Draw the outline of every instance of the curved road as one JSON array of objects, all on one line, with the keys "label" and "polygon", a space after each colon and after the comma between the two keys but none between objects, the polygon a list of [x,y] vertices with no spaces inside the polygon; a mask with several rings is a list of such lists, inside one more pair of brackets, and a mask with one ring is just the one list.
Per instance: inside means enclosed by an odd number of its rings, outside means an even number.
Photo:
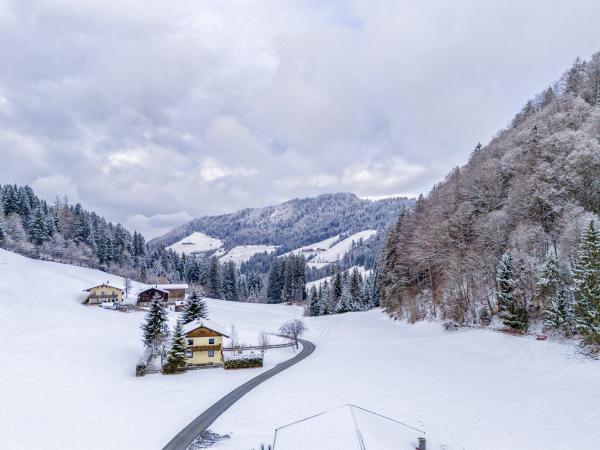
[{"label": "curved road", "polygon": [[281,363],[249,380],[235,389],[212,405],[195,419],[180,432],[165,446],[163,450],[185,450],[193,442],[195,438],[209,427],[215,420],[238,400],[255,387],[277,374],[299,362],[312,354],[315,349],[315,344],[306,340],[298,339],[303,346],[302,351],[294,357]]}]

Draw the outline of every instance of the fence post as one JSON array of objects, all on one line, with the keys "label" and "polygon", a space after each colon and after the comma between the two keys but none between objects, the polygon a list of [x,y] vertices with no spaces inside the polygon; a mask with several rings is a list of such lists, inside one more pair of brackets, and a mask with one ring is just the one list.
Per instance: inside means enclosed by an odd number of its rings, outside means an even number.
[{"label": "fence post", "polygon": [[419,437],[418,440],[418,450],[426,450],[426,438],[422,437]]}]

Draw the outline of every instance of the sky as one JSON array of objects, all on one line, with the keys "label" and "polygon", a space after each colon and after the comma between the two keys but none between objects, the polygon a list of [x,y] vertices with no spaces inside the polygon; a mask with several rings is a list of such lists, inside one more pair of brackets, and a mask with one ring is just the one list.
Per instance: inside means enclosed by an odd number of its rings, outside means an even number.
[{"label": "sky", "polygon": [[586,58],[600,49],[600,2],[593,0],[415,0],[297,1],[275,0],[162,1],[154,0],[0,0],[0,183],[30,184],[41,197],[51,200],[58,194],[153,238],[194,217],[277,203],[292,198],[346,190],[368,198],[425,193],[454,167],[463,164],[477,142],[487,143],[529,99],[561,76],[577,56]]}]

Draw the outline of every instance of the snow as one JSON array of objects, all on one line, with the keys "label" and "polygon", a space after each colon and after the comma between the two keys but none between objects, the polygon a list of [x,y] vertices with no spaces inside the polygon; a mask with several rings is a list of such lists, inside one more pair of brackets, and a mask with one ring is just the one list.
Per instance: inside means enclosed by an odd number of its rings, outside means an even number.
[{"label": "snow", "polygon": [[[231,438],[214,445],[214,450],[247,450],[273,442],[275,428],[348,404],[357,405],[427,432],[428,450],[440,450],[443,442],[448,450],[476,450],[598,448],[600,437],[600,362],[583,357],[574,343],[513,336],[489,330],[467,329],[447,333],[437,322],[421,322],[413,325],[388,319],[380,310],[305,318],[308,329],[306,337],[317,345],[314,354],[252,390],[216,421],[210,429],[221,434],[232,433]],[[14,449],[100,449],[161,448],[194,417],[238,385],[292,355],[291,347],[267,351],[264,368],[228,371],[220,369],[197,370],[170,376],[158,374],[135,378],[134,366],[142,352],[139,328],[144,312],[122,312],[79,304],[85,297],[83,289],[107,280],[119,287],[123,279],[99,271],[30,259],[0,250],[0,357],[4,364],[0,373],[0,447]],[[256,345],[258,330],[276,331],[283,321],[301,316],[301,308],[293,306],[238,303],[208,299],[210,319],[222,324],[234,324],[242,342]],[[177,315],[169,313],[172,324]]]},{"label": "snow", "polygon": [[276,430],[275,445],[274,450],[304,450],[308,449],[331,450],[390,450],[394,449],[403,450],[414,450],[417,446],[419,437],[426,436],[423,432],[389,418],[353,405],[346,405],[330,411],[281,427]]},{"label": "snow", "polygon": [[216,332],[222,335],[227,337],[228,332],[224,326],[216,323],[216,322],[206,319],[201,319],[196,321],[190,322],[186,324],[182,327],[184,335],[200,327],[204,327]]},{"label": "snow", "polygon": [[335,262],[343,257],[350,249],[353,243],[361,240],[366,240],[378,232],[376,230],[365,230],[349,236],[331,247],[324,252],[319,253],[310,261],[315,263],[323,262],[330,263]]},{"label": "snow", "polygon": [[[0,375],[0,447],[14,449],[101,449],[162,448],[173,436],[210,405],[239,385],[261,372],[294,355],[292,347],[267,350],[263,368],[226,371],[217,368],[191,371],[178,375],[151,375],[135,378],[135,365],[142,352],[140,324],[144,321],[144,312],[137,311],[125,313],[81,304],[86,295],[82,289],[107,280],[118,286],[123,284],[123,279],[97,270],[29,259],[0,249],[0,355],[3,365]],[[246,343],[257,345],[259,330],[276,330],[287,318],[301,315],[301,308],[283,305],[245,304],[207,299],[210,319],[222,324],[234,324]],[[177,314],[168,312],[173,325]],[[134,282],[133,289],[142,287]]]},{"label": "snow", "polygon": [[222,256],[220,258],[221,262],[232,261],[238,265],[242,263],[247,262],[253,255],[261,253],[271,253],[275,251],[279,247],[271,245],[242,245],[234,247]]},{"label": "snow", "polygon": [[193,232],[192,234],[175,243],[168,247],[179,254],[185,253],[189,255],[196,252],[210,252],[219,250],[223,247],[223,243],[220,239],[212,237],[202,232]]},{"label": "snow", "polygon": [[282,256],[287,256],[292,254],[297,255],[304,254],[308,259],[319,253],[319,249],[328,249],[338,240],[340,235],[339,234],[332,237],[326,239],[322,241],[307,245],[290,251],[281,255]]},{"label": "snow", "polygon": [[224,248],[224,243],[219,239],[210,236],[202,232],[194,232],[187,237],[168,247],[179,254],[185,253],[189,255],[195,253],[212,253],[213,256],[219,257],[222,262],[232,260],[238,265],[249,260],[253,255],[266,252],[269,253],[276,251],[278,247],[273,245],[241,245],[234,247],[228,251]]},{"label": "snow", "polygon": [[[326,281],[331,282],[332,276],[327,276],[322,278],[306,283],[306,288],[308,292],[314,285],[318,289],[320,285]],[[364,277],[368,276],[372,272],[372,268],[367,270],[364,266],[352,266],[347,270],[350,274],[356,269]]]}]

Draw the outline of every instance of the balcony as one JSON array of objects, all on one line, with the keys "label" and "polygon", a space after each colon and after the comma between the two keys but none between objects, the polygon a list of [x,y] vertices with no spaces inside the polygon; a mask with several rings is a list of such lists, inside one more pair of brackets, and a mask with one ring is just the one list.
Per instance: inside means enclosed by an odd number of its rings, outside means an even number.
[{"label": "balcony", "polygon": [[208,345],[200,345],[188,346],[188,350],[193,351],[191,352],[200,351],[204,351],[215,350],[220,351],[221,349],[221,344],[212,344]]}]

